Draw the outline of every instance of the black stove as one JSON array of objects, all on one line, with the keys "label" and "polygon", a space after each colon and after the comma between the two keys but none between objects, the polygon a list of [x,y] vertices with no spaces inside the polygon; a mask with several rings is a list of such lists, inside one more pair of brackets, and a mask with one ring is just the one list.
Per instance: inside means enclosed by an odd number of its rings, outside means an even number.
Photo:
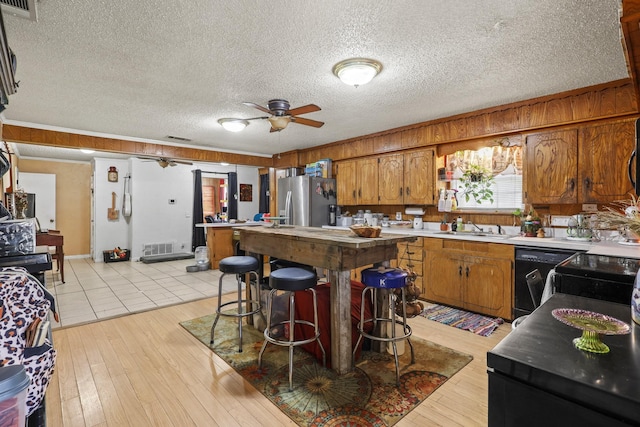
[{"label": "black stove", "polygon": [[630,304],[633,285],[637,274],[640,269],[640,259],[625,258],[584,253],[577,253],[556,266],[555,270],[558,275],[556,282],[556,292],[582,296],[597,299],[626,304]]}]

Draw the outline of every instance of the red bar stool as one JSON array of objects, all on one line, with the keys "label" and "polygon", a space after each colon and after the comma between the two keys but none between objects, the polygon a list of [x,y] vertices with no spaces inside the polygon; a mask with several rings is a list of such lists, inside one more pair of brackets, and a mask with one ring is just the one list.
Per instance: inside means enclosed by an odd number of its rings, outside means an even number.
[{"label": "red bar stool", "polygon": [[[318,324],[317,296],[315,290],[317,282],[317,277],[315,273],[302,268],[294,267],[288,267],[275,270],[270,275],[270,284],[271,290],[267,298],[267,320],[264,332],[265,340],[259,353],[258,360],[258,368],[262,370],[262,356],[269,343],[289,348],[289,391],[293,391],[293,353],[294,347],[310,343],[317,340],[323,355],[323,366],[326,366],[326,353],[319,338],[320,334]],[[314,323],[305,320],[295,319],[295,292],[304,290],[312,293],[313,299]],[[272,316],[273,298],[278,291],[289,292],[289,319],[272,325]],[[314,328],[314,336],[306,339],[295,340],[295,325],[306,325]],[[288,325],[289,334],[288,338],[273,335],[273,330],[278,330],[281,325]]]}]

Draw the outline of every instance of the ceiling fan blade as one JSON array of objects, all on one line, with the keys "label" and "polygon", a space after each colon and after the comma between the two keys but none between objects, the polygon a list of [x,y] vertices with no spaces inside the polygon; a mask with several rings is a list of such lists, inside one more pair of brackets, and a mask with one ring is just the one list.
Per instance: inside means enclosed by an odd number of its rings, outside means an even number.
[{"label": "ceiling fan blade", "polygon": [[242,120],[248,120],[246,121],[254,120],[263,119],[267,119],[270,117],[266,116],[262,116],[260,117],[256,117],[244,119]]},{"label": "ceiling fan blade", "polygon": [[244,102],[242,103],[246,106],[252,107],[269,114],[272,114],[270,110],[264,107],[254,103],[250,102]]},{"label": "ceiling fan blade", "polygon": [[172,160],[169,162],[176,164],[193,165],[193,164],[194,163],[185,161],[177,160]]},{"label": "ceiling fan blade", "polygon": [[297,117],[293,117],[292,116],[291,121],[295,123],[314,127],[318,128],[323,126],[324,122],[303,118]]},{"label": "ceiling fan blade", "polygon": [[321,108],[314,104],[310,104],[308,105],[307,105],[288,110],[287,114],[294,116],[295,115],[299,115],[322,110],[321,109]]}]

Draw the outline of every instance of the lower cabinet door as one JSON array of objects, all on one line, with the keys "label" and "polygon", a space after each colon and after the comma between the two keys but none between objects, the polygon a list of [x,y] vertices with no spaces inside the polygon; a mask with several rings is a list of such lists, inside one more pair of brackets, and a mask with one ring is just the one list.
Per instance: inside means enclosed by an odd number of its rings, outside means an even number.
[{"label": "lower cabinet door", "polygon": [[496,317],[510,318],[511,308],[510,288],[511,274],[511,261],[503,259],[470,256],[466,258],[463,275],[466,281],[464,288],[464,308],[473,311]]}]

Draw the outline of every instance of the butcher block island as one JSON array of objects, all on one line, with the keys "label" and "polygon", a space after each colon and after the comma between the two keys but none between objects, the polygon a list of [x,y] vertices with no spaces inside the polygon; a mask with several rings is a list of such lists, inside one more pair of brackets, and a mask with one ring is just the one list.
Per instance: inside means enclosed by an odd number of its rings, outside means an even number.
[{"label": "butcher block island", "polygon": [[240,247],[247,252],[275,257],[329,270],[331,313],[331,360],[333,369],[342,374],[351,371],[351,286],[350,282],[351,270],[372,264],[389,265],[390,261],[397,258],[398,250],[398,243],[417,240],[416,236],[383,233],[377,238],[358,237],[350,231],[334,230],[312,227],[290,226],[246,227],[240,229]]}]

